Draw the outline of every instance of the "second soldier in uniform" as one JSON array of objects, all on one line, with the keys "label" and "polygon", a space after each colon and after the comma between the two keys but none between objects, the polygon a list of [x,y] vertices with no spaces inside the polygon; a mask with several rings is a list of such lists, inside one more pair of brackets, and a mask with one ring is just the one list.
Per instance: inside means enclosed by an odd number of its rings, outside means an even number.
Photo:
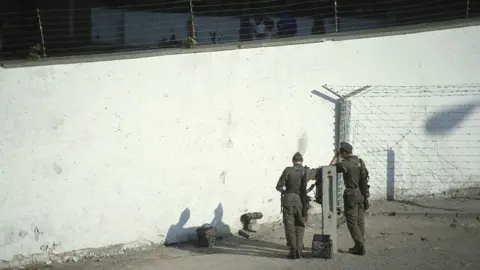
[{"label": "second soldier in uniform", "polygon": [[[365,211],[368,207],[369,188],[368,183],[368,172],[362,160],[352,153],[353,147],[348,143],[342,142],[339,149],[336,153],[335,158],[331,161],[336,167],[338,173],[342,173],[345,186],[345,189],[343,197],[344,201],[344,212],[346,219],[348,229],[354,241],[354,246],[349,250],[351,254],[361,255],[365,255]],[[339,158],[343,158],[340,162]]]},{"label": "second soldier in uniform", "polygon": [[301,154],[297,152],[292,158],[293,166],[286,167],[283,171],[276,186],[277,190],[282,193],[282,205],[283,219],[285,230],[285,234],[288,248],[290,249],[289,258],[292,259],[298,259],[302,257],[303,243],[304,234],[307,215],[308,199],[306,200],[307,195],[306,185],[308,180],[315,179],[316,169],[310,169],[307,167],[303,167],[303,158]]}]

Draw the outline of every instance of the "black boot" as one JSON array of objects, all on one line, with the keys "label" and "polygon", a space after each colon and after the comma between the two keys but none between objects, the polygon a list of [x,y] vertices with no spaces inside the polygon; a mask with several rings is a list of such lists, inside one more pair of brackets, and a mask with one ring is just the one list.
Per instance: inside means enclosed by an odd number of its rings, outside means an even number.
[{"label": "black boot", "polygon": [[303,258],[302,253],[301,251],[297,251],[296,254],[296,259],[302,259]]},{"label": "black boot", "polygon": [[354,246],[351,248],[349,250],[350,253],[354,252],[358,249],[360,245],[359,246],[358,242],[354,241]]},{"label": "black boot", "polygon": [[364,256],[366,252],[365,249],[365,247],[361,245],[356,246],[358,247],[354,247],[349,250],[351,254],[362,256]]},{"label": "black boot", "polygon": [[297,258],[297,252],[295,250],[291,250],[288,256],[288,258],[293,260]]}]

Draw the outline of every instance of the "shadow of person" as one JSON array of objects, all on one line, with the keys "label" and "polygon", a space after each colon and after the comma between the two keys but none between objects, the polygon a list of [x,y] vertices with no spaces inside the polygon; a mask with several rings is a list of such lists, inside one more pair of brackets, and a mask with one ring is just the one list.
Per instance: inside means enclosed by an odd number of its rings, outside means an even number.
[{"label": "shadow of person", "polygon": [[[230,226],[223,222],[223,207],[220,202],[214,211],[214,217],[211,222],[210,225],[217,228],[217,240],[215,246],[209,247],[199,247],[196,245],[197,241],[185,241],[181,243],[177,243],[174,247],[180,249],[200,254],[228,254],[263,257],[287,259],[288,251],[285,245],[283,245],[273,242],[261,240],[260,239],[268,236],[268,235],[272,230],[267,227],[262,228],[255,239],[246,239],[232,234]],[[304,253],[308,255],[310,248],[305,248]]]},{"label": "shadow of person", "polygon": [[214,217],[210,223],[210,225],[216,228],[217,229],[217,233],[220,237],[220,238],[232,235],[232,233],[229,225],[225,224],[223,221],[223,208],[222,203],[219,203],[215,210],[214,211]]},{"label": "shadow of person", "polygon": [[189,208],[185,208],[182,212],[177,223],[170,226],[170,227],[167,232],[165,241],[165,245],[171,245],[177,243],[185,242],[193,239],[193,236],[195,232],[195,228],[186,228],[185,226],[188,221],[190,218],[190,210]]}]

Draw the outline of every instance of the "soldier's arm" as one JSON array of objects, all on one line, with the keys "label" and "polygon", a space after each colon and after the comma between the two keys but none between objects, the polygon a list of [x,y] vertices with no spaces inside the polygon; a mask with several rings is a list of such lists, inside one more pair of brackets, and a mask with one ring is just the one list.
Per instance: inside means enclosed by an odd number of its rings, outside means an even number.
[{"label": "soldier's arm", "polygon": [[311,192],[315,187],[317,183],[312,184],[307,190],[307,193]]},{"label": "soldier's arm", "polygon": [[284,187],[286,183],[287,172],[287,168],[285,168],[280,177],[277,183],[276,188],[279,192],[283,192],[284,191]]},{"label": "soldier's arm", "polygon": [[315,180],[316,178],[317,171],[321,170],[319,169],[321,168],[309,168],[307,172],[307,180]]},{"label": "soldier's arm", "polygon": [[[310,180],[317,180],[316,174],[320,172],[321,168],[320,167],[318,168],[311,168],[308,170],[307,181]],[[307,190],[307,193],[312,191],[315,187],[317,184],[316,182],[310,186]]]},{"label": "soldier's arm", "polygon": [[345,161],[341,161],[334,164],[334,165],[336,168],[337,173],[345,173],[347,172],[347,168],[345,163]]}]

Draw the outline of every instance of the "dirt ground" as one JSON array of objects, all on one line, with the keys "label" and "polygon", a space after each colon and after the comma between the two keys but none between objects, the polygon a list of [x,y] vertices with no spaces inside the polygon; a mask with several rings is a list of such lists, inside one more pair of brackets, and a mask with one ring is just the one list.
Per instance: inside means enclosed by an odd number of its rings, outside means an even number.
[{"label": "dirt ground", "polygon": [[[405,269],[433,270],[448,269],[479,269],[480,261],[480,198],[470,198],[466,199],[446,200],[433,199],[411,202],[384,202],[373,205],[367,220],[367,255],[362,257],[352,255],[345,253],[352,245],[346,226],[342,225],[339,230],[338,241],[339,251],[332,260],[313,259],[308,256],[309,248],[305,251],[306,258],[293,261],[286,259],[287,251],[285,247],[284,229],[280,225],[263,228],[263,236],[255,240],[248,240],[234,236],[221,239],[214,248],[201,249],[188,244],[179,245],[174,247],[158,247],[147,251],[126,253],[120,256],[80,261],[76,263],[53,264],[48,268],[57,269],[229,269],[382,269],[396,270]],[[314,216],[310,220],[305,237],[305,246],[310,247],[313,234],[321,231],[319,216]]]}]

